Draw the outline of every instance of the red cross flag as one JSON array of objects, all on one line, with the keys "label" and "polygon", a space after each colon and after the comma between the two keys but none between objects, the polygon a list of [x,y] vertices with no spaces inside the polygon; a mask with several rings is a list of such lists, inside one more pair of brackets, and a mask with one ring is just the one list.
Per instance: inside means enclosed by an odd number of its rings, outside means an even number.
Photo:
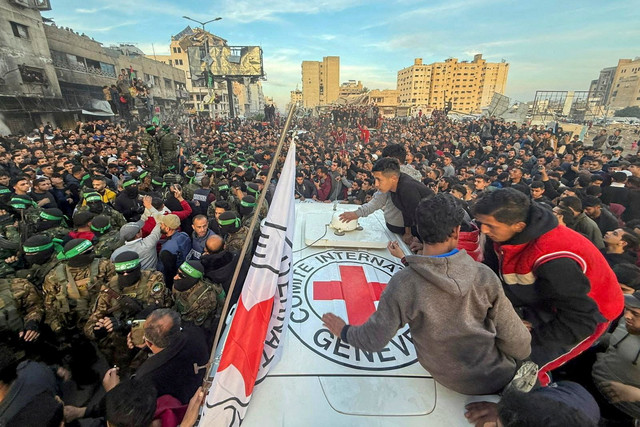
[{"label": "red cross flag", "polygon": [[261,233],[223,349],[219,364],[213,368],[215,375],[205,401],[205,406],[199,422],[199,426],[239,426],[244,418],[255,383],[265,377],[271,368],[280,359],[282,335],[287,329],[291,302],[292,246],[294,230],[295,144],[291,142],[282,172],[272,200],[271,207],[261,228]]}]

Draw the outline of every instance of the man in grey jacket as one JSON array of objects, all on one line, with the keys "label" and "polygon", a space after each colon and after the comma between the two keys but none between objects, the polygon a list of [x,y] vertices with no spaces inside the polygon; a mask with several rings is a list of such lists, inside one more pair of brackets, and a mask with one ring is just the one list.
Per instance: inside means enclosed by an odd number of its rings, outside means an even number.
[{"label": "man in grey jacket", "polygon": [[[456,249],[464,213],[462,206],[449,194],[438,194],[432,198],[421,200],[416,211],[418,231],[424,243],[422,254],[401,258],[408,267],[393,275],[381,296],[376,312],[362,326],[351,326],[332,313],[325,314],[322,318],[325,325],[332,333],[351,345],[369,351],[380,351],[404,324],[409,325],[419,362],[443,385],[463,394],[484,394],[500,392],[515,376],[519,362],[530,355],[530,334],[504,294],[500,281],[488,267],[475,261],[463,250]],[[391,242],[388,249],[396,256],[403,256],[395,242]]]}]

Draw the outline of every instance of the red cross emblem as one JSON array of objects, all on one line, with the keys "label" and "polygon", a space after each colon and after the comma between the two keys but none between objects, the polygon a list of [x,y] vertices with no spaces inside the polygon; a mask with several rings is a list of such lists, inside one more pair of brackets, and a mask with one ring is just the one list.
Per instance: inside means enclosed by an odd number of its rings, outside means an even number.
[{"label": "red cross emblem", "polygon": [[360,325],[366,322],[375,311],[374,301],[379,301],[380,296],[387,283],[373,282],[368,282],[362,266],[339,266],[341,281],[318,281],[313,283],[313,300],[345,300],[348,319],[348,323],[352,325]]}]

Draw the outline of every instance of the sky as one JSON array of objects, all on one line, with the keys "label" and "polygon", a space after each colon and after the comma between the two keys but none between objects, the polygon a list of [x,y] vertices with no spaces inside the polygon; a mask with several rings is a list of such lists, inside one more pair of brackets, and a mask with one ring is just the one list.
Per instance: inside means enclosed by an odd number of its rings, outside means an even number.
[{"label": "sky", "polygon": [[266,79],[263,83],[264,95],[273,97],[279,108],[284,109],[289,100],[290,91],[301,87],[301,61],[320,60],[325,56],[340,56],[340,81],[359,80],[369,89],[395,89],[398,70],[413,65],[414,58],[422,58],[425,64],[453,57],[463,60],[472,60],[475,53],[482,53],[484,58],[492,62],[504,60],[510,64],[506,93],[514,101],[532,101],[536,90],[588,90],[590,81],[597,78],[601,68],[615,66],[620,58],[634,58],[640,55],[640,0],[575,1],[453,0],[422,1],[412,0],[386,1],[342,0],[220,0],[209,2],[190,0],[137,0],[51,0],[52,10],[42,14],[54,20],[58,26],[70,27],[105,44],[132,43],[148,54],[168,54],[171,37],[193,23],[184,19],[184,15],[202,21],[222,17],[219,21],[207,25],[207,30],[227,40],[230,45],[258,45],[262,47]]}]

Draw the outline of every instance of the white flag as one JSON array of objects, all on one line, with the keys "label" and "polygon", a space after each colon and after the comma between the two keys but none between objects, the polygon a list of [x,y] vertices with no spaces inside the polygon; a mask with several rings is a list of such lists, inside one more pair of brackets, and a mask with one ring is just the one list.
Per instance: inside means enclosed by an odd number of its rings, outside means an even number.
[{"label": "white flag", "polygon": [[265,377],[271,368],[280,358],[282,348],[280,344],[287,327],[291,303],[292,247],[294,229],[295,144],[291,142],[281,175],[253,257],[230,329],[222,351],[222,355],[210,388],[205,400],[204,408],[199,426],[239,426],[244,418],[255,383]]}]

